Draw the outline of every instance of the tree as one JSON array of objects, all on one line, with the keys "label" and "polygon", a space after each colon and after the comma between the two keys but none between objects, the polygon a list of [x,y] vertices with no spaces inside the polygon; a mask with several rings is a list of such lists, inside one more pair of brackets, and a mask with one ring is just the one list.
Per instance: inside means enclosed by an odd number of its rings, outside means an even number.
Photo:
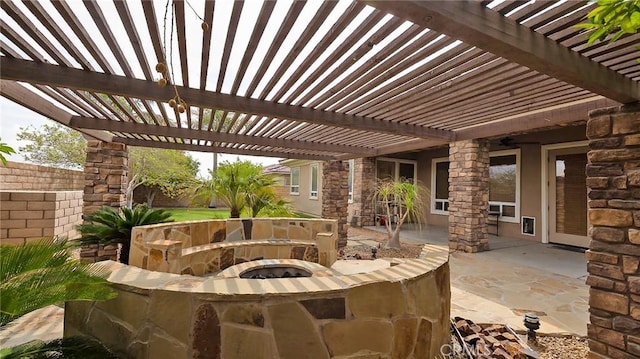
[{"label": "tree", "polygon": [[[427,189],[419,185],[414,185],[414,183],[402,180],[400,181],[395,181],[388,179],[380,180],[379,179],[374,195],[378,202],[383,204],[386,215],[385,226],[388,235],[387,248],[393,248],[397,249],[401,248],[399,235],[402,224],[409,218],[419,224],[424,217],[424,204],[426,199],[430,197]],[[395,219],[395,228],[394,226],[392,219]]]},{"label": "tree", "polygon": [[131,148],[129,159],[129,180],[127,188],[127,199],[128,207],[131,207],[133,202],[133,191],[141,185],[146,185],[149,189],[147,193],[147,206],[151,207],[158,190],[170,198],[176,198],[187,193],[190,188],[194,185],[199,168],[199,163],[183,151],[170,150],[166,149],[138,148]]},{"label": "tree", "polygon": [[[163,149],[153,149],[137,147],[129,147],[129,181],[127,187],[127,203],[130,208],[133,202],[133,192],[138,186],[145,185],[151,189],[147,194],[147,203],[150,207],[158,190],[171,198],[175,198],[185,193],[195,180],[200,164],[183,151]],[[37,129],[33,127],[22,128],[17,137],[22,140],[30,141],[30,143],[20,149],[25,159],[38,164],[60,167],[82,169],[86,159],[86,146],[87,142],[80,133],[68,127],[57,124],[50,125],[46,124],[41,128]]]},{"label": "tree", "polygon": [[576,25],[576,27],[593,31],[588,34],[588,45],[598,40],[603,41],[610,35],[612,35],[609,41],[614,42],[626,34],[635,34],[640,28],[640,0],[589,0],[590,4],[596,2],[598,6],[588,13],[586,17],[587,22]]},{"label": "tree", "polygon": [[65,241],[49,239],[31,241],[19,246],[0,245],[0,290],[2,297],[0,304],[0,327],[19,317],[34,310],[50,305],[65,301],[92,300],[107,300],[115,297],[116,293],[111,288],[105,278],[106,274],[105,270],[100,266],[84,264],[72,258],[69,247]]},{"label": "tree", "polygon": [[38,164],[49,166],[69,168],[82,169],[84,165],[86,157],[86,141],[81,133],[69,128],[56,123],[51,125],[45,124],[40,128],[36,129],[34,126],[22,127],[17,135],[17,139],[31,142],[19,149],[25,160]]},{"label": "tree", "polygon": [[15,153],[14,149],[3,142],[0,142],[0,162],[5,166],[7,165],[7,161],[4,155],[5,154],[9,155]]},{"label": "tree", "polygon": [[273,178],[262,173],[262,166],[246,161],[238,160],[234,162],[223,162],[215,173],[211,171],[211,179],[202,183],[195,190],[195,197],[208,199],[215,195],[217,199],[230,208],[232,218],[239,218],[241,213],[245,208],[249,208],[249,216],[254,217],[267,212],[280,210],[286,214],[286,203],[277,197],[272,187],[275,182]]},{"label": "tree", "polygon": [[81,235],[78,240],[81,245],[85,246],[95,244],[122,244],[120,255],[120,262],[128,265],[131,240],[131,232],[133,227],[168,222],[172,222],[171,215],[169,212],[158,209],[151,209],[143,205],[132,208],[121,208],[121,212],[118,212],[111,207],[105,206],[96,212],[90,215],[84,216],[86,223],[77,226],[77,230]]}]

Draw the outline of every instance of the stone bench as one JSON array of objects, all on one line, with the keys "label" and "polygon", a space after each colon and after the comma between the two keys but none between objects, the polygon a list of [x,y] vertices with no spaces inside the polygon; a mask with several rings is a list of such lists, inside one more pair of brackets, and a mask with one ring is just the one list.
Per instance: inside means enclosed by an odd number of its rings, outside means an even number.
[{"label": "stone bench", "polygon": [[286,218],[254,218],[252,219],[220,219],[171,223],[135,227],[132,232],[132,244],[130,254],[130,265],[155,271],[179,274],[206,275],[216,273],[235,264],[262,258],[273,259],[298,259],[318,263],[327,267],[331,266],[337,258],[337,224],[335,220]]}]

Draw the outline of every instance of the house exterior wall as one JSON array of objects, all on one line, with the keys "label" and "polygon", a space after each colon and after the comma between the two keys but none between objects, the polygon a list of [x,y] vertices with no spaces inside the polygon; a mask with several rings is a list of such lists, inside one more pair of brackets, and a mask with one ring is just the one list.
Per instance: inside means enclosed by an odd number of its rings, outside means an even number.
[{"label": "house exterior wall", "polygon": [[[286,197],[291,203],[294,209],[300,212],[319,217],[322,213],[322,177],[323,165],[321,162],[307,161],[295,161],[286,165],[292,168],[300,167],[299,194],[291,194],[289,189]],[[311,165],[316,164],[318,165],[318,194],[317,198],[310,198],[311,182]]]},{"label": "house exterior wall", "polygon": [[[526,142],[516,146],[520,149],[520,210],[518,223],[499,222],[499,235],[509,237],[538,241],[542,240],[543,193],[542,188],[542,146],[551,144],[575,142],[585,140],[585,125],[580,125],[539,132],[513,137],[515,143]],[[433,159],[448,158],[448,148],[438,148],[419,152],[417,156],[418,162],[417,174],[419,182],[424,185],[431,191],[433,187],[432,178],[432,169]],[[428,203],[425,219],[427,225],[444,226],[448,225],[448,215],[433,213],[431,203]],[[535,217],[535,236],[521,234],[521,216]],[[509,148],[497,144],[497,141],[492,141],[490,152],[502,151]],[[493,233],[493,229],[488,230]]]}]

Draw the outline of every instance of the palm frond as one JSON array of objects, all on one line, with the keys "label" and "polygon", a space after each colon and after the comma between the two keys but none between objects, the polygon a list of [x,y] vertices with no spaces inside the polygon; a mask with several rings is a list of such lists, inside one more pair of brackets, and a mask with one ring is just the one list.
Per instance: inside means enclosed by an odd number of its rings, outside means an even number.
[{"label": "palm frond", "polygon": [[82,263],[71,258],[68,245],[63,241],[57,242],[50,238],[30,242],[20,246],[14,246],[0,245],[0,292],[2,296],[0,303],[0,327],[22,315],[45,306],[65,301],[86,300],[105,300],[114,298],[116,294],[110,287],[106,278],[107,272],[104,267]]},{"label": "palm frond", "polygon": [[52,340],[54,341],[45,342],[38,340],[22,344],[15,347],[0,350],[0,358],[11,359],[25,358],[36,359],[112,359],[120,358],[107,349],[100,343],[87,337],[67,337],[67,338]]}]

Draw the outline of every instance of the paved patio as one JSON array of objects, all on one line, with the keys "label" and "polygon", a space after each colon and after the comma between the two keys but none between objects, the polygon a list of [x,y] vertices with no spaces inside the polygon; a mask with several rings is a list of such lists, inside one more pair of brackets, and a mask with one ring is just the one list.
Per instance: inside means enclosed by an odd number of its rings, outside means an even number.
[{"label": "paved patio", "polygon": [[[473,254],[457,252],[451,255],[450,264],[451,268],[452,316],[461,316],[477,322],[487,322],[506,323],[517,329],[525,329],[522,323],[524,312],[537,312],[541,320],[540,333],[569,333],[583,336],[587,335],[588,309],[588,287],[585,283],[587,272],[587,262],[584,253],[575,251],[565,247],[519,239],[489,235],[490,251]],[[420,230],[408,227],[401,232],[401,241],[407,243],[427,243],[447,245],[447,227],[426,226]],[[384,232],[384,227],[365,227],[369,229]]]},{"label": "paved patio", "polygon": [[[490,235],[491,251],[473,254],[453,253],[450,259],[452,300],[451,316],[461,316],[480,323],[506,323],[517,329],[524,329],[522,322],[524,312],[536,312],[541,316],[541,333],[567,333],[585,336],[588,317],[588,288],[584,283],[587,273],[584,253],[567,250],[557,246],[529,241]],[[63,308],[51,306],[29,314],[20,319],[16,325],[8,326],[0,330],[0,348],[12,346],[34,339],[51,340],[62,336]],[[427,243],[447,245],[446,227],[431,227],[418,230],[408,228],[402,231],[401,240],[406,243]],[[380,265],[379,261],[348,261],[360,267]],[[383,227],[366,227],[376,231],[384,231]]]}]

